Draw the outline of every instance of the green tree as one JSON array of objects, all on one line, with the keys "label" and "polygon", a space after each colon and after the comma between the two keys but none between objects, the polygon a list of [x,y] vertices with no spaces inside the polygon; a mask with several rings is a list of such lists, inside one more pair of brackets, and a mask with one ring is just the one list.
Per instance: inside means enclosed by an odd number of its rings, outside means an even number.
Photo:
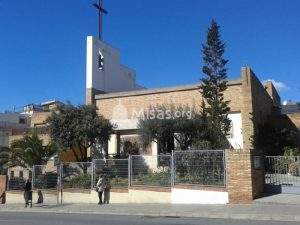
[{"label": "green tree", "polygon": [[226,65],[228,60],[224,59],[223,57],[225,49],[225,44],[221,40],[218,24],[213,20],[212,21],[207,33],[207,38],[202,50],[203,56],[204,65],[202,70],[205,75],[206,76],[201,79],[202,83],[200,87],[200,90],[204,99],[207,104],[205,108],[208,118],[208,122],[210,134],[210,141],[213,148],[222,148],[227,147],[226,135],[230,129],[230,121],[228,118],[228,114],[230,110],[229,106],[229,101],[224,101],[224,92],[227,88],[227,70]]},{"label": "green tree", "polygon": [[151,107],[144,117],[139,119],[138,127],[140,136],[145,146],[149,145],[153,141],[158,143],[159,151],[161,153],[169,153],[175,148],[174,143],[175,139],[178,144],[178,148],[182,150],[186,150],[193,146],[193,143],[199,140],[207,140],[207,132],[206,123],[202,114],[196,111],[192,108],[187,106],[179,106],[175,107],[171,105],[168,106],[164,105],[164,106]]},{"label": "green tree", "polygon": [[[111,134],[113,133],[113,126],[110,121],[106,119],[102,116],[98,114],[96,106],[90,105],[81,105],[77,107],[70,104],[64,105],[58,107],[56,111],[51,114],[47,121],[49,125],[49,128],[52,140],[59,145],[62,149],[67,150],[71,149],[75,157],[78,162],[84,162],[88,161],[87,153],[87,149],[97,144],[104,146],[106,146]],[[107,147],[106,149],[106,156],[107,154]]]},{"label": "green tree", "polygon": [[150,108],[147,113],[145,113],[143,117],[139,119],[138,126],[138,131],[142,142],[145,148],[153,141],[157,143],[159,149],[159,153],[169,153],[174,147],[174,124],[172,116],[170,115],[167,116],[167,112],[168,108],[165,106],[159,106]]},{"label": "green tree", "polygon": [[27,135],[21,139],[15,141],[11,144],[10,148],[2,148],[0,152],[0,159],[2,170],[6,170],[10,167],[19,166],[26,168],[32,168],[33,165],[41,165],[46,163],[53,155],[57,154],[58,150],[57,146],[52,143],[46,144],[48,145],[43,145],[43,141],[42,141],[35,132],[31,135]]},{"label": "green tree", "polygon": [[298,146],[297,145],[298,135],[296,130],[286,127],[279,127],[272,123],[269,122],[262,125],[259,125],[258,128],[256,143],[258,149],[261,149],[264,153],[266,155],[273,156],[280,155],[284,155],[285,151],[285,149],[293,148],[297,148]]}]

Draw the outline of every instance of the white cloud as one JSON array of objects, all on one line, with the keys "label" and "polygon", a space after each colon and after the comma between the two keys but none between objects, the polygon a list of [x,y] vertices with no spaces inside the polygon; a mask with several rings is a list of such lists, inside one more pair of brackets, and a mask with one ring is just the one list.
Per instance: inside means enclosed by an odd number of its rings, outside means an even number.
[{"label": "white cloud", "polygon": [[266,79],[268,80],[264,80],[263,83],[270,82],[272,82],[277,91],[284,91],[289,89],[289,87],[284,83],[280,81],[277,81],[273,79]]}]

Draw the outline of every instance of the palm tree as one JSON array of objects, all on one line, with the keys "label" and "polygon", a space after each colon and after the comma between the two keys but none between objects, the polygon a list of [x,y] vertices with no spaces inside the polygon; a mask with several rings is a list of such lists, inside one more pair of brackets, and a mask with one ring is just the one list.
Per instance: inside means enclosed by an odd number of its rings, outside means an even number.
[{"label": "palm tree", "polygon": [[16,166],[20,166],[26,168],[32,168],[33,165],[41,165],[46,163],[49,159],[51,157],[57,153],[57,149],[56,145],[50,142],[48,145],[44,146],[42,141],[35,132],[31,135],[27,135],[21,139],[14,141],[9,149],[4,149],[0,151],[0,161],[4,168],[5,169]]}]

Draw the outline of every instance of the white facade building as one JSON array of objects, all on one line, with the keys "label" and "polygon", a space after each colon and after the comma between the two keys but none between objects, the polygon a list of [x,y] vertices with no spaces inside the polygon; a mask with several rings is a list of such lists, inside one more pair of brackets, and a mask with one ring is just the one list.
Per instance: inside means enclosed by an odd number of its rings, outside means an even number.
[{"label": "white facade building", "polygon": [[87,99],[86,103],[89,103],[95,94],[136,90],[144,88],[136,84],[136,75],[134,70],[127,67],[121,64],[120,59],[120,53],[118,50],[94,37],[88,35],[87,40],[86,70],[86,91]]}]

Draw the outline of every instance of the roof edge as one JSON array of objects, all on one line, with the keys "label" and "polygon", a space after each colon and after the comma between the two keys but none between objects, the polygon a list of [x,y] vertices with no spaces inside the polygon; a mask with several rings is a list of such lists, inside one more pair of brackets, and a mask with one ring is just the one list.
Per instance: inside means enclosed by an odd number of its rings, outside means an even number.
[{"label": "roof edge", "polygon": [[[121,97],[138,96],[143,95],[154,94],[170,92],[182,91],[199,89],[200,83],[201,82],[193,84],[187,85],[183,85],[170,87],[154,88],[149,89],[137,90],[122,92],[118,92],[101,94],[95,95],[95,100],[101,99],[105,99]],[[228,86],[241,85],[242,83],[242,78],[237,78],[239,79],[229,80],[227,84]]]}]

